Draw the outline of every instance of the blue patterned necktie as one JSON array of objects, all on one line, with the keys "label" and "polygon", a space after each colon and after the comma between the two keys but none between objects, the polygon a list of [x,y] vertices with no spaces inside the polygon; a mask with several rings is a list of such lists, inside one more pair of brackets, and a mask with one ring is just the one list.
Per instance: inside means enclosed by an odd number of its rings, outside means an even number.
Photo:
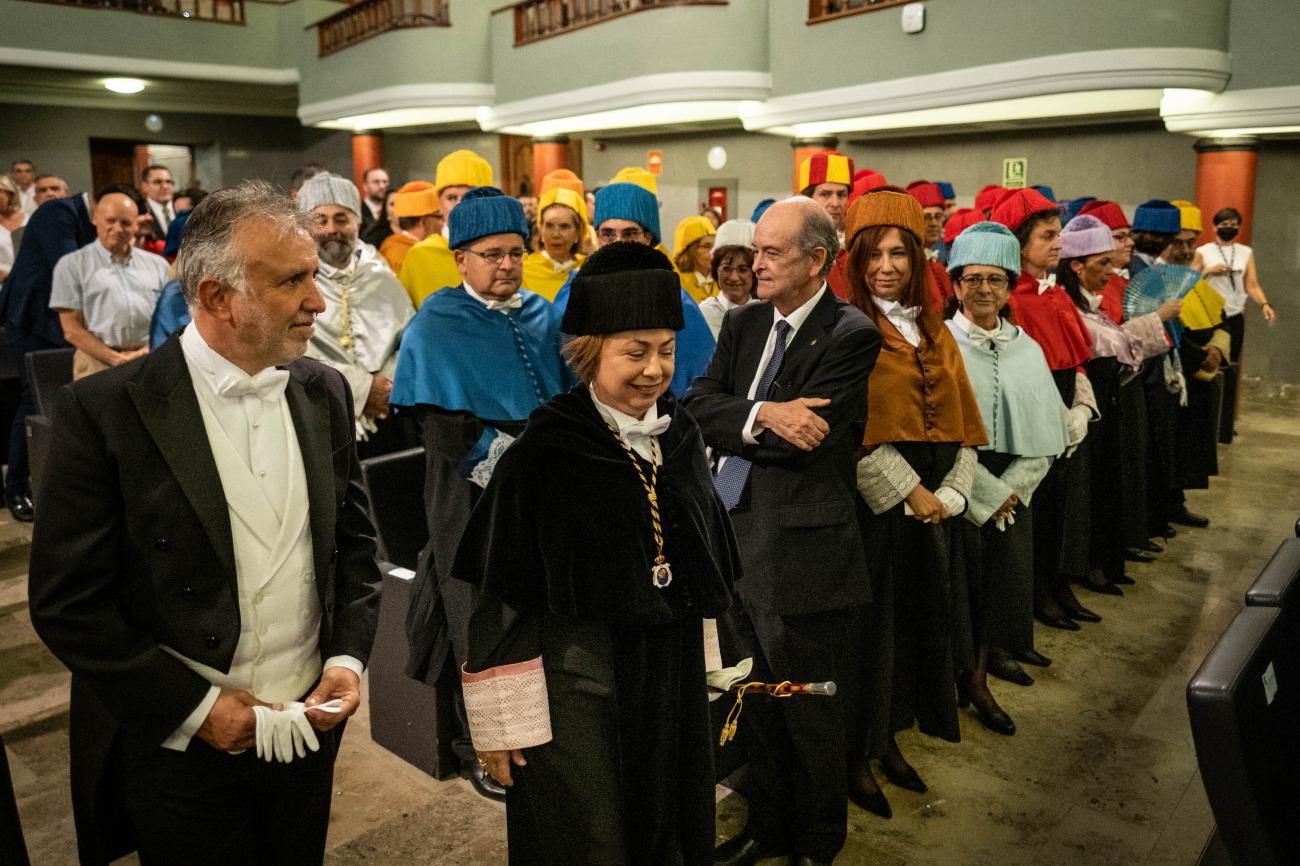
[{"label": "blue patterned necktie", "polygon": [[[750,461],[740,456],[728,456],[714,479],[714,485],[727,511],[734,509],[740,500],[746,485],[752,465]],[[790,324],[783,319],[776,323],[776,338],[772,355],[759,380],[754,396],[755,401],[765,400],[769,390],[782,364],[786,348],[786,338],[791,328]]]}]

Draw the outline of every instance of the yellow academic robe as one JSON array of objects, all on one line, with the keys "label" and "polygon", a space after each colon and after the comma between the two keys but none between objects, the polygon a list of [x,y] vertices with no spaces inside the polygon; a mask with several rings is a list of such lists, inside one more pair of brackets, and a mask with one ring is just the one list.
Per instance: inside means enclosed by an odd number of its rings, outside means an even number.
[{"label": "yellow academic robe", "polygon": [[440,234],[434,234],[412,246],[407,253],[399,273],[399,278],[417,310],[426,297],[443,288],[461,285],[463,278],[455,264],[454,255],[448,245],[447,239]]},{"label": "yellow academic robe", "polygon": [[717,294],[717,287],[716,282],[711,281],[706,284],[701,284],[696,272],[682,273],[678,272],[682,287],[698,304],[708,298]]},{"label": "yellow academic robe", "polygon": [[579,267],[586,257],[577,253],[570,268],[557,268],[554,261],[539,251],[526,255],[523,264],[523,287],[536,294],[540,295],[550,301],[554,301],[555,297],[568,279],[571,272]]}]

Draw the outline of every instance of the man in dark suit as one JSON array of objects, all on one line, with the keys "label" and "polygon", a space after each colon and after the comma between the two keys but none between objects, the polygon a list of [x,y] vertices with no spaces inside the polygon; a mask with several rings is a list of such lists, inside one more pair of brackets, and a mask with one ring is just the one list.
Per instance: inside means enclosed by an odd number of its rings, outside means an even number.
[{"label": "man in dark suit", "polygon": [[[10,351],[18,367],[22,391],[10,431],[5,482],[6,503],[15,519],[25,521],[33,520],[27,450],[26,417],[35,411],[34,399],[23,358],[30,351],[66,347],[57,313],[49,308],[53,270],[59,259],[96,240],[96,232],[91,220],[95,200],[83,193],[74,196],[48,201],[31,216],[13,266],[0,291],[0,308]],[[101,193],[124,191],[112,187]]]},{"label": "man in dark suit", "polygon": [[741,605],[734,605],[720,624],[725,657],[730,661],[752,655],[755,679],[802,682],[836,680],[841,690],[836,697],[751,702],[739,727],[752,770],[746,831],[718,848],[714,862],[746,865],[765,857],[788,855],[801,863],[831,862],[847,834],[847,762],[846,701],[856,699],[861,677],[849,648],[860,642],[861,611],[869,596],[854,470],[867,415],[867,380],[881,346],[880,334],[864,313],[836,298],[824,282],[839,249],[834,225],[815,201],[800,197],[771,206],[756,228],[754,269],[759,297],[770,302],[730,310],[723,321],[714,358],[706,374],[696,380],[684,401],[720,462],[714,482],[733,519],[745,574],[736,586]]},{"label": "man in dark suit", "polygon": [[[375,631],[380,580],[356,452],[350,388],[338,372],[302,357],[324,303],[313,278],[318,262],[306,215],[266,183],[249,182],[211,195],[193,211],[176,265],[194,322],[154,353],[62,389],[52,416],[53,443],[32,550],[29,593],[33,626],[74,675],[70,745],[82,862],[112,858],[118,851],[98,850],[104,794],[124,805],[144,863],[316,863],[323,860],[334,761],[343,722],[360,704],[360,678]],[[273,724],[285,737],[274,764],[262,759]]]}]

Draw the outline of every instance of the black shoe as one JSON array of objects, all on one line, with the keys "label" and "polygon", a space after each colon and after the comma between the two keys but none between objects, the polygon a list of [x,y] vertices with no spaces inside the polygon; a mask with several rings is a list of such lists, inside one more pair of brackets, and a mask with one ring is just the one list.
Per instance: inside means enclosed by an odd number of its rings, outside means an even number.
[{"label": "black shoe", "polygon": [[789,856],[774,846],[758,840],[747,831],[742,831],[742,833],[716,847],[713,854],[713,863],[717,866],[751,866],[760,859]]},{"label": "black shoe", "polygon": [[[1014,735],[1016,730],[1014,722],[1008,714],[994,703],[994,707],[988,708],[975,704],[975,709],[981,724],[990,730],[1001,735],[1008,736]],[[964,683],[959,682],[957,687],[958,693],[958,706],[962,709],[969,707],[972,703],[971,695]]]},{"label": "black shoe", "polygon": [[1138,549],[1144,551],[1157,555],[1163,552],[1165,548],[1161,545],[1153,540],[1147,540],[1144,544],[1140,545]]},{"label": "black shoe", "polygon": [[1171,539],[1177,536],[1177,531],[1171,524],[1167,524],[1161,531],[1160,535],[1166,540]]},{"label": "black shoe", "polygon": [[1147,563],[1154,562],[1157,558],[1155,555],[1137,548],[1125,548],[1124,557],[1128,562],[1143,563]]},{"label": "black shoe", "polygon": [[903,764],[902,768],[893,768],[888,760],[882,760],[881,767],[889,781],[899,787],[923,794],[927,792],[928,788],[915,769],[900,757]]},{"label": "black shoe", "polygon": [[1190,511],[1184,507],[1170,515],[1171,522],[1195,528],[1207,528],[1210,522],[1207,517]]},{"label": "black shoe", "polygon": [[1072,579],[1075,584],[1095,593],[1118,596],[1122,596],[1123,592],[1120,588],[1110,581],[1100,569],[1091,569],[1085,578]]},{"label": "black shoe", "polygon": [[461,777],[468,779],[476,792],[485,798],[505,802],[507,793],[506,788],[492,778],[485,768],[474,762],[462,762],[460,773]]},{"label": "black shoe", "polygon": [[1021,664],[1027,664],[1039,667],[1049,667],[1052,663],[1051,659],[1032,649],[1022,652],[1012,653],[1011,657]]},{"label": "black shoe", "polygon": [[1110,579],[1114,584],[1122,586],[1129,585],[1136,585],[1136,580],[1122,573]]},{"label": "black shoe", "polygon": [[1077,599],[1070,598],[1062,602],[1062,606],[1070,619],[1081,622],[1094,623],[1098,623],[1102,621],[1102,617],[1079,604]]},{"label": "black shoe", "polygon": [[990,649],[987,669],[989,674],[999,679],[1024,687],[1033,685],[1034,680],[1010,655],[1001,650]]},{"label": "black shoe", "polygon": [[803,856],[791,856],[788,862],[791,866],[831,866],[832,861],[826,860],[819,860],[805,855]]},{"label": "black shoe", "polygon": [[850,801],[866,811],[887,819],[892,817],[892,809],[886,797],[879,787],[872,772],[870,761],[865,758],[850,760],[849,770],[848,793]]},{"label": "black shoe", "polygon": [[34,518],[34,511],[31,499],[28,495],[20,493],[12,493],[6,495],[7,506],[14,519],[21,522],[32,522]]},{"label": "black shoe", "polygon": [[1081,628],[1078,623],[1063,613],[1058,615],[1044,611],[1035,611],[1035,618],[1042,624],[1051,628],[1069,631],[1079,631]]}]

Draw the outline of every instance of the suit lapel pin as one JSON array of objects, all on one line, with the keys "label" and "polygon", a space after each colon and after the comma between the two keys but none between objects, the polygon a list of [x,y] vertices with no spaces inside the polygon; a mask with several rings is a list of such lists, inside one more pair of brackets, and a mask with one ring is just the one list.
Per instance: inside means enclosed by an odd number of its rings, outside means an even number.
[{"label": "suit lapel pin", "polygon": [[814,346],[817,342],[817,339],[813,339],[809,344],[810,346]]}]

